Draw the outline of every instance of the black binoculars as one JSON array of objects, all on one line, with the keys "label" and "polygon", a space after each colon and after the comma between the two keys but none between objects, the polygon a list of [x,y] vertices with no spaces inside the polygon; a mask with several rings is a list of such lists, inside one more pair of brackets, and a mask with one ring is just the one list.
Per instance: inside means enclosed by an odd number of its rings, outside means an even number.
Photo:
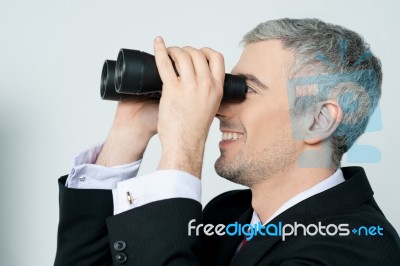
[{"label": "black binoculars", "polygon": [[[154,56],[144,52],[136,50],[120,49],[118,54],[117,61],[109,60],[105,60],[102,71],[100,88],[101,98],[105,100],[113,100],[118,101],[126,98],[137,97],[137,95],[143,95],[157,98],[161,98],[162,82],[159,75]],[[245,77],[238,75],[225,74],[223,94],[222,101],[240,102],[244,100],[247,89]]]}]

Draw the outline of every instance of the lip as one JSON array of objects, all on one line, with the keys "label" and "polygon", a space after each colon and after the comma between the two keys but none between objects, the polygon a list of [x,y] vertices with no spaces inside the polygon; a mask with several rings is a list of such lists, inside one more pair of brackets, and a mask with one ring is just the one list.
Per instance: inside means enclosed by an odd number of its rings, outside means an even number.
[{"label": "lip", "polygon": [[221,133],[225,132],[230,133],[235,133],[239,134],[244,135],[244,133],[239,131],[231,130],[233,129],[224,128],[220,128]]},{"label": "lip", "polygon": [[236,141],[237,142],[241,141],[239,140],[230,140],[222,141],[222,139],[219,143],[219,148],[222,148],[220,149],[228,147],[230,145],[234,145]]}]

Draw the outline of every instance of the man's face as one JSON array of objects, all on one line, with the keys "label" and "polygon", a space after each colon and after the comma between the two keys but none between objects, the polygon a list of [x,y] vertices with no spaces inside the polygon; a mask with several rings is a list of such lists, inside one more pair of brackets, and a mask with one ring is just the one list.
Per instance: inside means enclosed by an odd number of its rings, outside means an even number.
[{"label": "man's face", "polygon": [[[222,140],[219,145],[221,154],[215,164],[215,168],[218,174],[233,182],[249,186],[256,184],[273,174],[289,170],[296,160],[298,147],[292,136],[288,99],[286,85],[289,69],[294,60],[293,53],[283,49],[279,40],[271,40],[250,44],[246,46],[239,61],[232,71],[232,74],[239,74],[246,75],[249,88],[245,101],[241,103],[222,103],[216,117],[220,120],[220,129],[222,133]],[[226,138],[231,140],[224,140]]]}]

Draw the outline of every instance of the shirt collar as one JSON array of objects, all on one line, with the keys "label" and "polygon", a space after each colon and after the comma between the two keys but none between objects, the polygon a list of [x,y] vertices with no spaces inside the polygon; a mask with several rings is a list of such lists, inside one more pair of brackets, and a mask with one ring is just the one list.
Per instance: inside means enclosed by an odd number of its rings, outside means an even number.
[{"label": "shirt collar", "polygon": [[[334,174],[318,183],[310,188],[298,194],[291,198],[275,211],[272,215],[264,224],[264,225],[268,223],[277,216],[298,203],[310,197],[329,189],[345,181],[342,170],[339,167]],[[255,211],[253,211],[252,219],[251,220],[251,224],[256,224],[261,221],[259,217]]]}]

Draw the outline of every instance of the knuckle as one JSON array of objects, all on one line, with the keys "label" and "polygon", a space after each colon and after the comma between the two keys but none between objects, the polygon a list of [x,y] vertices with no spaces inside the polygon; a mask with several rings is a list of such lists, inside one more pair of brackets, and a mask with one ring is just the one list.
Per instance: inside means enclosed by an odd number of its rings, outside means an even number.
[{"label": "knuckle", "polygon": [[168,49],[181,49],[177,46],[170,46],[168,47],[166,48]]},{"label": "knuckle", "polygon": [[213,50],[211,48],[207,47],[202,47],[200,50],[204,52],[210,52],[210,50]]},{"label": "knuckle", "polygon": [[182,53],[180,53],[180,58],[183,60],[190,60],[190,56],[189,53],[185,52],[187,51],[182,51]]},{"label": "knuckle", "polygon": [[203,55],[203,53],[199,50],[189,46],[187,46],[183,48],[185,51],[193,57],[198,57]]},{"label": "knuckle", "polygon": [[223,60],[224,60],[224,56],[219,52],[216,52],[215,56],[220,59]]},{"label": "knuckle", "polygon": [[223,93],[223,85],[218,85],[214,91],[214,93],[218,96],[216,97],[221,97],[222,99]]},{"label": "knuckle", "polygon": [[221,53],[214,51],[214,52],[213,56],[219,61],[224,62],[224,57]]},{"label": "knuckle", "polygon": [[195,50],[193,47],[189,46],[185,46],[181,49],[188,50]]},{"label": "knuckle", "polygon": [[172,53],[177,52],[180,48],[176,46],[171,46],[167,48],[168,53]]},{"label": "knuckle", "polygon": [[177,60],[187,60],[191,58],[185,49],[174,46],[168,48],[168,52],[171,56],[172,57]]},{"label": "knuckle", "polygon": [[195,89],[197,88],[197,84],[196,81],[192,80],[187,80],[189,81],[186,81],[185,87],[189,89]]},{"label": "knuckle", "polygon": [[201,79],[199,83],[201,87],[208,88],[212,88],[214,85],[214,83],[211,79],[207,78],[202,78],[204,79]]},{"label": "knuckle", "polygon": [[223,61],[224,59],[223,55],[221,53],[214,50],[208,47],[204,47],[200,49],[202,50],[201,51],[207,54],[211,57],[213,57],[218,60]]}]

